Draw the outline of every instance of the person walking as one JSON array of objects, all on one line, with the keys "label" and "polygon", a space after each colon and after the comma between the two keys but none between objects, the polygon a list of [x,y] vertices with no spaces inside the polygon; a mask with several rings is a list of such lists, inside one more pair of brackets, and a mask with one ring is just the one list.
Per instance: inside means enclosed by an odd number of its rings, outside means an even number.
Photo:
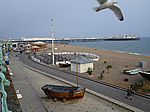
[{"label": "person walking", "polygon": [[128,97],[131,101],[132,100],[132,96],[133,92],[131,87],[129,86],[127,90],[127,96],[124,98],[128,99]]}]

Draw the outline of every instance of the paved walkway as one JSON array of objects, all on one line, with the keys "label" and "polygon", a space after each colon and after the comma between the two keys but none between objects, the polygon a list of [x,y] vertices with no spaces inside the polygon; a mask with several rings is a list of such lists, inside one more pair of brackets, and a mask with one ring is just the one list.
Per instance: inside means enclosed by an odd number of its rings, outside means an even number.
[{"label": "paved walkway", "polygon": [[12,77],[14,84],[15,88],[20,90],[20,92],[24,98],[20,99],[20,102],[22,109],[23,112],[115,112],[129,112],[129,110],[127,110],[124,108],[107,101],[96,96],[88,93],[86,93],[84,98],[80,100],[67,101],[64,103],[61,101],[53,102],[53,100],[51,99],[47,99],[45,95],[41,89],[41,87],[47,83],[56,84],[67,85],[65,84],[52,78],[48,77],[24,67],[20,62],[18,57],[12,57],[10,62],[10,66],[14,74]]},{"label": "paved walkway", "polygon": [[23,112],[35,112],[35,110],[38,110],[38,112],[47,112],[44,107],[44,106],[41,101],[37,93],[36,94],[36,90],[33,87],[32,83],[31,78],[29,78],[28,74],[30,74],[30,71],[26,69],[19,63],[19,59],[17,58],[12,58],[12,61],[10,61],[10,66],[12,70],[14,75],[12,77],[13,82],[16,90],[19,90],[23,97],[23,99],[19,100]]}]

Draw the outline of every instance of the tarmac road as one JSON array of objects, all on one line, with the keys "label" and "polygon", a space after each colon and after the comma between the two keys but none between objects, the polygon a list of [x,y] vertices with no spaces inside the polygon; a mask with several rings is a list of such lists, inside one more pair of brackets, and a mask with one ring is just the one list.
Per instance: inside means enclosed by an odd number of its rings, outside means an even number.
[{"label": "tarmac road", "polygon": [[[101,84],[90,80],[79,77],[78,76],[79,81],[79,85],[81,85],[87,88],[92,90],[109,97],[124,103],[132,106],[142,110],[145,112],[149,112],[150,110],[150,99],[140,96],[136,95],[135,94],[132,100],[126,99],[125,100],[126,92],[119,89],[118,89]],[[76,78],[75,76],[58,70],[54,69],[52,69],[43,65],[36,63],[29,59],[28,59],[27,55],[22,54],[20,55],[19,56],[20,61],[24,63],[24,64],[36,69],[37,69],[48,74],[50,74],[63,79],[76,84]]]}]

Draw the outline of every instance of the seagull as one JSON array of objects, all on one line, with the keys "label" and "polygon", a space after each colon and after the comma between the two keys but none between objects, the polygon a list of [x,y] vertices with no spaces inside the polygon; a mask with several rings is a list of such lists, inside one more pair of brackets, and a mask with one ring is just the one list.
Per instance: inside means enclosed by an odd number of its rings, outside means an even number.
[{"label": "seagull", "polygon": [[107,8],[111,9],[120,21],[123,21],[124,20],[123,15],[119,7],[115,5],[118,3],[116,0],[110,0],[112,1],[108,0],[96,0],[99,2],[100,6],[98,7],[94,7],[94,9],[96,12],[100,11],[104,9],[108,9]]}]

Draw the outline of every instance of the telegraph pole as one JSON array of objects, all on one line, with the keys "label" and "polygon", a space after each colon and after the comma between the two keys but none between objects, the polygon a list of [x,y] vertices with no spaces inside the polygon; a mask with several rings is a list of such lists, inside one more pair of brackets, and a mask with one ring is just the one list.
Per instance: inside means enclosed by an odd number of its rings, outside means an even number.
[{"label": "telegraph pole", "polygon": [[54,65],[54,22],[52,17],[51,22],[51,32],[52,44],[52,54],[51,52],[52,60],[52,65]]}]

